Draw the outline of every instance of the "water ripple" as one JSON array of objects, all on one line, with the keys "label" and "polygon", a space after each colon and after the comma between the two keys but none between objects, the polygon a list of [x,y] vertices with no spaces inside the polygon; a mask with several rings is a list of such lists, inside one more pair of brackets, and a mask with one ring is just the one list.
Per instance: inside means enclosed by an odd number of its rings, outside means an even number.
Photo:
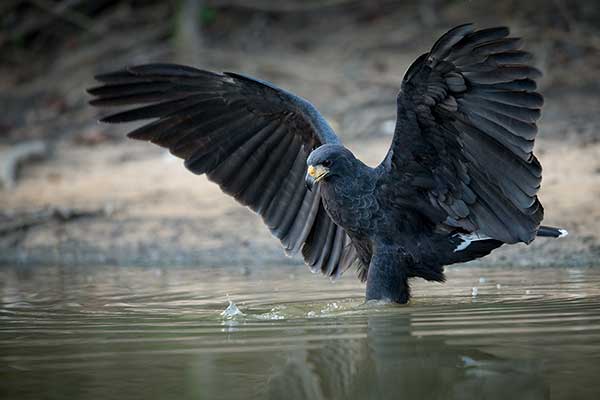
[{"label": "water ripple", "polygon": [[22,275],[18,268],[0,268],[0,369],[3,375],[0,389],[14,398],[33,398],[50,386],[58,398],[72,398],[68,388],[77,387],[91,392],[104,389],[102,398],[118,398],[121,392],[135,392],[147,397],[175,398],[190,397],[175,389],[165,393],[159,388],[194,388],[210,398],[306,398],[292,393],[331,393],[324,398],[362,399],[371,397],[384,398],[401,384],[405,397],[425,398],[423,389],[441,390],[437,398],[464,398],[472,387],[493,388],[485,398],[513,398],[529,392],[528,398],[546,398],[549,392],[580,398],[595,398],[600,362],[600,271],[589,269],[497,269],[456,268],[449,271],[447,285],[419,282],[413,284],[414,301],[408,306],[363,303],[364,287],[350,275],[335,283],[307,273],[294,273],[290,267],[263,269],[248,275],[233,271],[177,268],[160,270],[140,268],[39,268]]}]

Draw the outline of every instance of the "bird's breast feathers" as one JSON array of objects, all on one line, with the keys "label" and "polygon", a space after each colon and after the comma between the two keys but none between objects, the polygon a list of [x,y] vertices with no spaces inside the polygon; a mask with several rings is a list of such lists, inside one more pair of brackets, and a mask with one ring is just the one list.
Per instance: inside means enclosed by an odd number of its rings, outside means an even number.
[{"label": "bird's breast feathers", "polygon": [[353,190],[352,186],[337,183],[333,184],[328,182],[322,188],[322,195],[324,207],[331,218],[335,223],[349,232],[362,235],[373,231],[375,225],[375,221],[379,206],[374,194],[372,191]]}]

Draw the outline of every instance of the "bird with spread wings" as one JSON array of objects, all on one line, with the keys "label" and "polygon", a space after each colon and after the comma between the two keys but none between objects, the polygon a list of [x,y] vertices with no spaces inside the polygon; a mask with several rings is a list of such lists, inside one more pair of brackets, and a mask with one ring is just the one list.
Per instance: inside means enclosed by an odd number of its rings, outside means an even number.
[{"label": "bird with spread wings", "polygon": [[96,76],[101,85],[90,90],[92,106],[136,106],[103,118],[102,122],[115,123],[143,120],[154,120],[127,134],[130,138],[148,141],[169,149],[172,154],[184,160],[185,167],[195,174],[204,174],[237,201],[258,213],[288,254],[300,252],[309,268],[335,278],[351,267],[357,267],[360,279],[367,282],[366,298],[406,304],[410,297],[408,278],[416,277],[443,282],[445,265],[478,259],[504,244],[529,243],[538,236],[559,237],[566,235],[566,230],[540,225],[544,211],[537,197],[542,175],[541,165],[532,152],[543,98],[536,90],[537,69],[531,66],[531,54],[521,50],[521,39],[510,37],[507,27],[476,30],[471,23],[451,29],[412,64],[404,76],[397,99],[397,121],[392,144],[382,163],[373,169],[360,161],[342,144],[330,126],[311,103],[268,82],[235,73],[216,73],[175,64],[151,64],[136,66]]}]

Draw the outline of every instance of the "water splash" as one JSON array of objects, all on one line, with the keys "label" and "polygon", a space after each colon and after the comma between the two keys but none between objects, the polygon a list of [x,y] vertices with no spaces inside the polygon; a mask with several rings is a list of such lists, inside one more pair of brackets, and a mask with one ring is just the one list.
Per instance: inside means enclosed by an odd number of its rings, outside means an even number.
[{"label": "water splash", "polygon": [[230,300],[229,299],[229,304],[227,308],[225,310],[220,313],[220,315],[227,319],[230,319],[246,315],[239,309],[237,305]]},{"label": "water splash", "polygon": [[279,305],[274,307],[268,312],[256,315],[255,318],[262,320],[282,320],[288,318],[294,314],[294,312],[289,312],[286,306],[283,305]]}]

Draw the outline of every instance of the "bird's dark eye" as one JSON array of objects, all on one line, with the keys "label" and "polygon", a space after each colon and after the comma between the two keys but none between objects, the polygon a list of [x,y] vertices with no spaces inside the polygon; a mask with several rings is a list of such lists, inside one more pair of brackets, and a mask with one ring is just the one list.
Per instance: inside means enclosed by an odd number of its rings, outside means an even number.
[{"label": "bird's dark eye", "polygon": [[322,162],[322,164],[324,167],[328,167],[330,166],[332,162],[330,160],[326,160]]}]

